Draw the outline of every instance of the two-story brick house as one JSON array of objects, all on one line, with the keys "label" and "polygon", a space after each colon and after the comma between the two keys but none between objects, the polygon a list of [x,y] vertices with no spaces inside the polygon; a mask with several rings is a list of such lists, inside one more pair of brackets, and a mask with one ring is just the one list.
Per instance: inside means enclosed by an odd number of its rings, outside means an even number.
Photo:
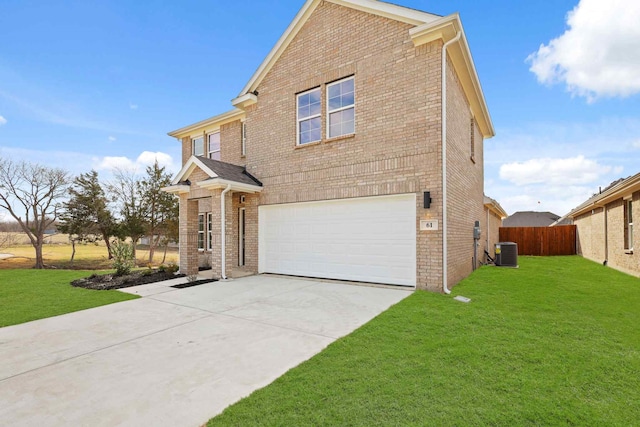
[{"label": "two-story brick house", "polygon": [[192,274],[201,263],[210,264],[216,277],[231,277],[239,272],[270,273],[392,284],[444,292],[472,271],[474,221],[486,222],[483,191],[483,140],[495,134],[458,14],[443,17],[373,0],[308,0],[237,98],[232,101],[233,110],[169,133],[181,141],[183,167],[168,190],[180,196],[180,270]]}]

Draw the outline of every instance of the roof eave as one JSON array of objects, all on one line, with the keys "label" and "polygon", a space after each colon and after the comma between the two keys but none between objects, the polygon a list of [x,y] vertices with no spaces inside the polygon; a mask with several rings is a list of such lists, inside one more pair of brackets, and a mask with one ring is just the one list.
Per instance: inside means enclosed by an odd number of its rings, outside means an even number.
[{"label": "roof eave", "polygon": [[459,15],[456,13],[416,27],[409,31],[415,47],[441,39],[445,43],[455,37],[457,33],[461,33],[460,39],[449,47],[448,51],[461,82],[464,91],[471,105],[472,112],[485,139],[495,136],[495,131],[473,60]]},{"label": "roof eave", "polygon": [[598,195],[595,199],[588,201],[577,207],[565,216],[573,218],[572,219],[593,209],[603,207],[611,202],[626,196],[640,190],[640,173],[639,173],[623,181],[611,188]]},{"label": "roof eave", "polygon": [[162,187],[161,189],[162,191],[173,194],[180,194],[187,193],[189,192],[191,187],[188,185],[170,185],[172,186]]},{"label": "roof eave", "polygon": [[201,188],[212,190],[215,189],[222,189],[231,186],[231,190],[234,191],[250,193],[257,193],[262,191],[263,187],[257,185],[253,185],[225,179],[219,178],[215,178],[206,180],[195,183]]},{"label": "roof eave", "polygon": [[191,156],[184,165],[181,169],[176,175],[172,181],[172,187],[177,185],[192,173],[195,168],[198,167],[204,171],[207,175],[213,178],[219,177],[218,175],[195,156]]},{"label": "roof eave", "polygon": [[170,137],[181,138],[189,136],[197,129],[224,123],[240,118],[246,113],[243,110],[235,107],[234,109],[209,118],[167,133]]}]

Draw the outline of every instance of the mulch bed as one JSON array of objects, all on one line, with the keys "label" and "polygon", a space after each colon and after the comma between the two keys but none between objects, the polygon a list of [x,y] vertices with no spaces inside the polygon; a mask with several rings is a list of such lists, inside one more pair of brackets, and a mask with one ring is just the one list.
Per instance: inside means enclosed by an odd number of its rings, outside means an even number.
[{"label": "mulch bed", "polygon": [[127,275],[119,276],[112,274],[108,274],[100,275],[94,274],[86,278],[78,279],[71,282],[71,286],[97,290],[103,290],[118,289],[147,284],[186,276],[183,274],[177,274],[164,271],[154,270],[143,270],[133,272]]}]

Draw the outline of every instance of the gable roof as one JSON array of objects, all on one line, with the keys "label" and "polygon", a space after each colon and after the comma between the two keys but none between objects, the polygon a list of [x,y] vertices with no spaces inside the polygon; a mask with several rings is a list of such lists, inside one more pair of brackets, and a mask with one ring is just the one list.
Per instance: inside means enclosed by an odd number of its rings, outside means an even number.
[{"label": "gable roof", "polygon": [[585,213],[594,208],[602,207],[611,202],[631,194],[637,191],[640,191],[640,172],[638,174],[622,179],[615,181],[607,187],[601,193],[596,194],[580,205],[572,210],[567,216],[573,218]]},{"label": "gable roof", "polygon": [[553,213],[549,212],[525,211],[520,211],[504,219],[503,224],[504,227],[548,227],[561,217]]},{"label": "gable roof", "polygon": [[257,88],[321,2],[325,1],[409,24],[416,26],[410,30],[410,36],[416,46],[440,39],[446,42],[454,38],[459,31],[463,36],[449,48],[454,65],[460,77],[464,92],[469,100],[473,113],[477,120],[480,130],[485,138],[490,138],[496,134],[492,123],[459,16],[457,13],[445,17],[375,0],[307,0],[288,27],[237,97],[232,100],[232,104],[238,108],[243,109],[258,102]]},{"label": "gable roof", "polygon": [[[275,63],[286,49],[321,2],[321,0],[307,0],[288,27],[237,97],[231,102],[235,106],[241,108],[246,105],[250,105],[257,102],[257,97],[253,93]],[[436,20],[440,16],[374,0],[324,0],[340,5],[414,25],[419,25]]]},{"label": "gable roof", "polygon": [[172,186],[177,186],[182,185],[195,169],[199,168],[209,176],[209,179],[217,179],[246,185],[253,186],[262,187],[262,183],[254,177],[248,173],[244,167],[223,162],[199,156],[192,156],[178,173],[172,182]]}]

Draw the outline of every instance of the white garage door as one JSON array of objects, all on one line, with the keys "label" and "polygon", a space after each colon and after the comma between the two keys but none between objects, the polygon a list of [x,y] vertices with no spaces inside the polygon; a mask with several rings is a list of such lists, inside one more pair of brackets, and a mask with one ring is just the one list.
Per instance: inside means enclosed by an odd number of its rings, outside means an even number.
[{"label": "white garage door", "polygon": [[412,286],[416,285],[416,204],[415,193],[391,196],[371,197],[327,201],[263,206],[259,206],[259,272]]}]

